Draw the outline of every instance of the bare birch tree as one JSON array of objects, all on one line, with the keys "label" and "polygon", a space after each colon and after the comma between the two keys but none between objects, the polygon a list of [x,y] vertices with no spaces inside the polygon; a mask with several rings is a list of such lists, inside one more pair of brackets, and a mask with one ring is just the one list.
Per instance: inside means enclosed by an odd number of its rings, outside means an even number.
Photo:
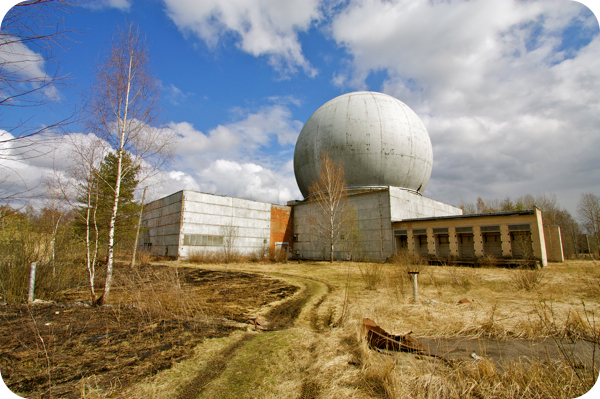
[{"label": "bare birch tree", "polygon": [[84,242],[86,250],[86,263],[90,292],[90,298],[93,304],[96,300],[95,287],[95,272],[99,248],[99,229],[97,218],[99,190],[98,171],[107,151],[105,142],[92,135],[73,134],[62,137],[69,144],[68,165],[64,173],[55,172],[55,176],[50,183],[55,191],[59,192],[61,200],[66,202],[72,208],[84,227],[83,232],[79,231],[77,237]]},{"label": "bare birch tree", "polygon": [[321,160],[319,174],[319,179],[309,187],[309,201],[314,204],[314,212],[309,223],[314,230],[314,235],[326,246],[329,253],[329,261],[333,262],[335,249],[344,237],[344,233],[348,225],[348,220],[352,215],[351,211],[352,207],[348,199],[344,174],[343,165],[337,164],[325,154]]},{"label": "bare birch tree", "polygon": [[[117,163],[115,184],[111,188],[114,193],[108,235],[107,268],[104,292],[97,302],[101,304],[108,301],[113,276],[115,225],[119,204],[119,198],[122,179],[141,167],[145,172],[160,170],[172,160],[176,135],[172,130],[156,127],[159,110],[159,82],[150,70],[149,54],[144,39],[135,24],[129,24],[114,35],[111,48],[104,61],[98,66],[95,76],[95,82],[91,89],[88,101],[89,112],[88,128],[109,143],[116,154]],[[123,161],[126,152],[131,156],[132,161],[127,167]]]}]

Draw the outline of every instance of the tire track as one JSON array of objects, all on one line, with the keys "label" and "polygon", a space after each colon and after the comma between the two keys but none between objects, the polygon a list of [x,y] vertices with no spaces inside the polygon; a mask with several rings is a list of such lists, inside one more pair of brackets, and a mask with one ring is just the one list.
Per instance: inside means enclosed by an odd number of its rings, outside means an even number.
[{"label": "tire track", "polygon": [[223,350],[207,363],[206,367],[201,371],[187,384],[181,389],[177,399],[196,399],[210,383],[221,375],[226,368],[229,361],[241,347],[251,340],[256,337],[257,334],[250,334],[248,333],[236,342]]},{"label": "tire track", "polygon": [[[317,332],[322,331],[319,327],[319,317],[318,310],[333,289],[329,284],[315,279],[280,273],[265,273],[263,274],[302,284],[302,289],[289,298],[271,309],[263,317],[270,321],[265,331],[281,331],[292,327],[299,318],[306,319],[311,329]],[[241,339],[222,350],[190,381],[180,389],[177,399],[195,399],[207,388],[210,383],[221,376],[226,369],[230,360],[235,356],[237,352],[258,335],[257,333],[246,333]],[[310,302],[316,295],[320,295],[311,304]]]}]

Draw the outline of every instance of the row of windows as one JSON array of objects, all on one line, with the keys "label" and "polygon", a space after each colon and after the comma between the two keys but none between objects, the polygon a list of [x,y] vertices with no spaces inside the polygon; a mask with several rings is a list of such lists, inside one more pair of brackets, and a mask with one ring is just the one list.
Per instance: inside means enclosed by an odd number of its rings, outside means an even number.
[{"label": "row of windows", "polygon": [[183,245],[192,246],[223,246],[223,236],[217,235],[210,235],[188,234],[184,234],[184,241]]},{"label": "row of windows", "polygon": [[[513,225],[508,225],[508,229],[510,232],[517,231],[530,231],[530,224],[511,224]],[[487,226],[481,226],[480,231],[484,233],[489,232],[500,232],[500,225],[489,225]],[[456,233],[473,233],[473,226],[468,226],[466,227],[456,227],[455,229]],[[419,228],[417,229],[412,229],[413,236],[423,235],[427,234],[427,228]],[[450,228],[433,228],[432,230],[433,234],[448,234]],[[408,229],[397,229],[393,231],[395,236],[404,236],[408,235]]]}]

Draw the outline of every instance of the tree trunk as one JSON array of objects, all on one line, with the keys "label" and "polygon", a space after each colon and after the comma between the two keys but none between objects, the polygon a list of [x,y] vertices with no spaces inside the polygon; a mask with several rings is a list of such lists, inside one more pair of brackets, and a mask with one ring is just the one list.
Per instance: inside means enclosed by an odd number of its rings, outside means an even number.
[{"label": "tree trunk", "polygon": [[118,209],[118,205],[120,192],[121,174],[122,148],[118,152],[117,175],[115,185],[115,193],[111,216],[109,224],[108,248],[107,255],[107,268],[105,284],[102,300],[100,304],[108,302],[112,279],[114,259],[114,241],[116,220]]},{"label": "tree trunk", "polygon": [[114,240],[116,220],[120,193],[120,187],[122,175],[122,164],[125,136],[125,131],[127,122],[129,103],[129,99],[132,77],[132,70],[133,54],[130,52],[125,104],[123,109],[124,115],[120,122],[119,130],[120,138],[119,148],[117,152],[117,173],[115,181],[114,196],[114,201],[109,226],[108,248],[107,255],[107,271],[103,296],[100,304],[104,302],[108,302],[112,279],[114,256]]},{"label": "tree trunk", "polygon": [[140,228],[142,219],[144,203],[147,186],[144,189],[143,194],[140,211],[137,229],[135,238],[133,251],[131,263],[130,267],[133,268],[135,267],[135,261],[138,243]]}]

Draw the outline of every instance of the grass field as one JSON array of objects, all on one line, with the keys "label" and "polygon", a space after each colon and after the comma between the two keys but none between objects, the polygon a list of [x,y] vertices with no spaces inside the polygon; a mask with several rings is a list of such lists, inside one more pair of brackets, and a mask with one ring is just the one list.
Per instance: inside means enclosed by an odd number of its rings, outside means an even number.
[{"label": "grass field", "polygon": [[[224,338],[207,339],[196,348],[194,356],[122,392],[124,397],[183,398],[338,398],[401,397],[424,398],[454,397],[469,398],[521,397],[526,398],[575,398],[587,392],[597,379],[599,362],[598,339],[600,332],[600,263],[592,261],[570,261],[560,264],[553,263],[541,271],[437,266],[423,266],[418,277],[420,303],[413,304],[412,286],[406,271],[407,259],[388,264],[305,262],[278,264],[242,263],[225,265],[201,265],[212,270],[243,271],[274,276],[301,288],[295,295],[304,297],[303,306],[293,326],[279,331],[256,332],[249,328]],[[467,346],[467,356],[445,354],[444,358],[372,350],[362,338],[361,325],[366,316],[391,333],[404,334],[412,330],[412,336],[423,341]],[[272,307],[257,311],[266,319],[277,317]],[[197,266],[174,261],[171,266]]]}]

